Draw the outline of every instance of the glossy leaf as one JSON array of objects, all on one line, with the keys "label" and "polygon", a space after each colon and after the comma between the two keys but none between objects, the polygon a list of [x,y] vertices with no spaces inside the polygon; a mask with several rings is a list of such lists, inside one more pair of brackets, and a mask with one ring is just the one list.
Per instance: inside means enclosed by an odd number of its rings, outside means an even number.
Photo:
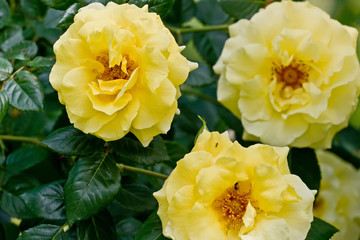
[{"label": "glossy leaf", "polygon": [[187,80],[186,79],[186,84],[195,87],[201,87],[215,82],[215,78],[214,80],[212,69],[206,63],[200,62],[199,63],[199,67],[191,72],[190,71],[189,76]]},{"label": "glossy leaf", "polygon": [[10,9],[8,4],[7,1],[3,0],[0,0],[0,30],[3,27],[8,20],[10,16]]},{"label": "glossy leaf", "polygon": [[71,170],[67,181],[64,188],[65,192],[65,203],[67,219],[70,225],[79,220],[87,219],[94,214],[95,214],[107,206],[113,199],[118,192],[120,187],[120,181],[121,177],[118,169],[116,166],[115,161],[106,154],[101,153],[97,153],[88,157],[80,158]]},{"label": "glossy leaf", "polygon": [[52,67],[55,62],[53,59],[47,58],[41,56],[37,56],[31,61],[27,63],[27,67],[28,66],[32,68],[39,68]]},{"label": "glossy leaf", "polygon": [[257,0],[218,0],[219,3],[223,10],[228,14],[233,17],[237,19],[244,18],[250,18],[261,8],[265,6],[265,1]]},{"label": "glossy leaf", "polygon": [[21,199],[17,196],[7,191],[2,190],[2,194],[0,204],[0,208],[6,212],[10,216],[19,218],[24,219],[34,218],[34,216],[30,211],[25,204],[22,199]]},{"label": "glossy leaf", "polygon": [[8,78],[13,71],[13,68],[10,62],[5,59],[0,57],[0,81],[2,81]]},{"label": "glossy leaf", "polygon": [[360,130],[358,130],[350,126],[337,133],[334,138],[331,150],[332,151],[344,159],[352,164],[357,168],[360,168]]},{"label": "glossy leaf", "polygon": [[328,240],[339,230],[330,224],[318,218],[314,217],[314,219],[312,223],[311,222],[311,227],[306,238],[306,240]]},{"label": "glossy leaf", "polygon": [[140,212],[148,211],[156,209],[157,203],[153,195],[153,191],[152,191],[146,186],[142,184],[134,183],[132,184],[123,184],[116,198],[119,204],[124,208],[131,211]]},{"label": "glossy leaf", "polygon": [[94,151],[99,150],[103,150],[103,145],[104,147],[105,142],[98,138],[92,135],[86,134],[76,129],[72,126],[63,128],[59,129],[50,134],[46,139],[41,142],[47,146],[47,147],[60,154],[67,155],[84,156],[93,154]]},{"label": "glossy leaf", "polygon": [[196,15],[199,20],[206,24],[212,25],[221,24],[225,22],[229,19],[229,15],[224,12],[217,1],[218,0],[202,0],[197,3],[196,11]]},{"label": "glossy leaf", "polygon": [[49,219],[56,220],[65,219],[64,194],[63,186],[60,182],[57,182],[38,187],[30,191],[24,193],[19,196],[24,202],[29,209],[31,210],[32,214],[39,218]]},{"label": "glossy leaf", "polygon": [[80,4],[76,3],[74,3],[68,8],[66,10],[63,16],[60,20],[57,26],[58,27],[64,30],[64,31],[73,23],[73,19],[75,15],[78,11],[80,7]]},{"label": "glossy leaf", "polygon": [[126,161],[133,162],[146,165],[154,165],[152,164],[171,160],[167,154],[166,147],[161,137],[156,135],[147,148],[143,147],[141,143],[137,139],[133,139],[128,137],[125,137],[119,140],[114,142],[110,142],[113,150],[119,157],[122,161]]},{"label": "glossy leaf", "polygon": [[212,31],[214,32],[203,33],[199,33],[195,35],[194,40],[195,45],[197,49],[203,58],[207,60],[210,65],[214,65],[220,56],[221,53],[225,42],[229,36],[225,33],[220,31]]},{"label": "glossy leaf", "polygon": [[35,56],[38,50],[38,48],[35,42],[29,41],[23,41],[13,46],[6,51],[4,55],[8,59],[28,60],[29,59]]},{"label": "glossy leaf", "polygon": [[17,150],[8,155],[6,162],[6,168],[11,171],[14,172],[19,172],[29,168],[43,161],[47,158],[48,154],[48,152],[43,148],[36,146],[25,146]]},{"label": "glossy leaf", "polygon": [[118,240],[132,240],[135,238],[139,231],[141,226],[142,226],[142,222],[134,218],[130,217],[125,219],[124,219],[117,223],[116,226],[116,230],[118,238]]},{"label": "glossy leaf", "polygon": [[14,107],[20,110],[25,110],[23,111],[29,110],[40,111],[43,107],[43,95],[40,86],[39,82],[36,76],[31,73],[27,71],[23,70],[15,74],[14,78],[7,81],[4,88],[9,98],[9,103]]},{"label": "glossy leaf", "polygon": [[316,155],[314,149],[306,148],[292,148],[289,153],[288,158],[289,167],[291,173],[299,176],[302,180],[308,187],[309,189],[318,191],[320,186],[321,174],[320,169]]},{"label": "glossy leaf", "polygon": [[20,27],[10,26],[12,27],[8,27],[1,29],[0,34],[0,46],[3,51],[6,51],[12,47],[18,44],[24,40],[22,30]]},{"label": "glossy leaf", "polygon": [[149,9],[149,11],[154,12],[163,17],[167,15],[171,9],[174,3],[174,0],[129,0],[128,3],[130,4],[134,4],[140,7],[143,7],[144,5],[148,5]]},{"label": "glossy leaf", "polygon": [[107,210],[103,210],[89,219],[80,221],[77,225],[77,233],[78,239],[95,240],[114,240],[116,239],[116,235],[115,226],[113,222],[112,216],[110,214]]},{"label": "glossy leaf", "polygon": [[25,231],[16,239],[19,240],[67,240],[68,238],[65,232],[64,231],[62,226],[55,225],[51,224],[43,224],[36,226]]},{"label": "glossy leaf", "polygon": [[162,233],[162,227],[160,219],[155,211],[150,215],[144,223],[135,239],[136,240],[163,240],[167,239]]},{"label": "glossy leaf", "polygon": [[0,123],[1,123],[5,115],[6,115],[9,103],[8,97],[5,91],[0,91]]},{"label": "glossy leaf", "polygon": [[168,15],[166,17],[166,22],[168,22],[174,25],[180,26],[185,22],[189,21],[195,14],[195,4],[193,0],[175,0],[172,8]]}]

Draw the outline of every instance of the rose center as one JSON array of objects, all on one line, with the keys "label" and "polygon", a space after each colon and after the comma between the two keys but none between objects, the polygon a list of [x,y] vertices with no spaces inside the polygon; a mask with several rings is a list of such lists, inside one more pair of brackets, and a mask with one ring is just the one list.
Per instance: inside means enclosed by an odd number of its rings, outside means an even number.
[{"label": "rose center", "polygon": [[272,75],[274,78],[275,76],[278,83],[283,83],[285,87],[289,86],[293,88],[294,89],[301,87],[302,87],[303,83],[307,82],[308,80],[308,76],[309,66],[301,62],[294,60],[287,66],[279,65],[275,63],[273,63],[273,68]]},{"label": "rose center", "polygon": [[238,182],[234,184],[234,186],[229,188],[225,190],[223,194],[216,198],[212,204],[212,206],[215,211],[228,228],[238,230],[243,226],[243,222],[242,218],[246,211],[247,206],[250,200],[251,190],[250,183],[246,182]]},{"label": "rose center", "polygon": [[122,60],[120,63],[120,65],[116,65],[112,67],[109,67],[109,58],[106,56],[99,56],[95,59],[99,62],[104,66],[104,71],[100,74],[97,77],[102,80],[108,80],[123,79],[128,80],[130,77],[132,73],[136,68],[137,66],[135,62],[131,60],[130,60],[128,55],[124,55]]}]

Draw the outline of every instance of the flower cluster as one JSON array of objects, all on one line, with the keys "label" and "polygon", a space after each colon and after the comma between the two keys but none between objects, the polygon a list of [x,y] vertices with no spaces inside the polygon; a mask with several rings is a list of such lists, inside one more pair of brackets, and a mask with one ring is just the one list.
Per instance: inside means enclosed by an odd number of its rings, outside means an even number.
[{"label": "flower cluster", "polygon": [[177,163],[177,166],[165,182],[161,190],[154,194],[159,203],[158,213],[162,222],[164,235],[173,239],[206,239],[210,240],[235,239],[255,240],[262,239],[278,239],[303,240],[306,236],[313,218],[312,208],[314,199],[314,192],[308,189],[298,176],[290,174],[287,162],[288,147],[273,147],[259,144],[244,148],[237,142],[232,143],[226,133],[210,132],[204,130],[198,138],[192,151]]},{"label": "flower cluster", "polygon": [[[307,2],[284,1],[273,3],[262,9],[249,20],[242,19],[229,27],[230,36],[214,69],[220,76],[217,92],[219,101],[241,120],[244,127],[244,139],[259,141],[269,145],[256,144],[246,148],[230,140],[227,133],[209,132],[205,130],[198,136],[194,148],[177,165],[160,190],[154,194],[159,204],[158,214],[161,220],[164,235],[175,240],[197,239],[216,240],[263,240],[267,239],[288,240],[302,240],[306,238],[313,218],[314,190],[310,190],[298,176],[290,173],[287,161],[288,147],[330,148],[335,133],[348,125],[349,119],[356,107],[360,91],[360,67],[356,52],[357,29],[342,25],[324,12]],[[65,105],[70,122],[77,128],[107,141],[120,139],[130,132],[136,136],[144,147],[148,146],[155,135],[168,132],[175,114],[179,113],[177,101],[181,94],[179,86],[185,82],[190,71],[196,68],[197,64],[189,62],[180,52],[180,48],[157,14],[148,12],[147,5],[142,8],[129,4],[117,4],[110,2],[105,6],[99,3],[93,3],[82,9],[76,14],[74,22],[55,44],[56,63],[50,74],[51,85],[57,90],[60,102]],[[360,174],[329,153],[317,151],[323,177],[319,195],[315,205],[315,215],[342,229],[333,239],[358,239],[360,232],[360,226],[353,222],[360,217],[360,189],[353,190],[360,180]]]},{"label": "flower cluster", "polygon": [[148,12],[147,6],[139,8],[134,5],[124,4],[120,5],[110,2],[105,6],[99,3],[93,3],[81,9],[75,17],[74,22],[55,44],[56,63],[52,69],[50,76],[50,81],[52,85],[58,92],[60,102],[65,105],[70,120],[76,127],[84,132],[93,134],[107,141],[118,140],[130,131],[139,139],[144,146],[148,145],[154,136],[169,131],[174,115],[177,111],[177,100],[180,96],[179,85],[185,81],[191,69],[196,68],[196,64],[189,63],[180,53],[180,49],[169,31],[163,24],[157,14]]},{"label": "flower cluster", "polygon": [[220,76],[218,87],[218,99],[238,117],[240,117],[245,130],[244,139],[257,140],[271,145],[320,148],[330,148],[334,135],[348,124],[349,119],[357,104],[358,97],[360,93],[360,72],[359,63],[356,53],[357,30],[351,27],[343,26],[337,21],[332,19],[323,11],[307,2],[282,1],[271,4],[257,13],[249,20],[241,20],[229,27],[230,37],[226,42],[224,49],[214,69]]}]

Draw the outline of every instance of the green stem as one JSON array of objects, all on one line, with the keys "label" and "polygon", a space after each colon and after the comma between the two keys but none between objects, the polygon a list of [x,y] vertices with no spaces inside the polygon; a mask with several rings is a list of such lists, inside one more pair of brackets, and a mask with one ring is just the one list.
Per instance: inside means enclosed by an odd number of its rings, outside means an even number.
[{"label": "green stem", "polygon": [[170,31],[179,35],[179,33],[183,33],[181,34],[188,33],[195,33],[213,31],[228,31],[229,24],[223,24],[221,25],[217,25],[205,26],[198,28],[184,28],[172,27],[168,27]]},{"label": "green stem", "polygon": [[214,104],[215,105],[222,107],[223,107],[223,105],[215,99],[209,96],[194,90],[190,88],[182,88],[181,91],[182,94],[187,95],[193,95],[199,98]]},{"label": "green stem", "polygon": [[167,175],[159,173],[144,169],[139,168],[126,165],[120,163],[116,163],[117,166],[121,172],[125,170],[130,171],[147,175],[163,179],[167,179],[168,177]]},{"label": "green stem", "polygon": [[0,135],[0,139],[2,140],[17,141],[27,142],[41,145],[41,140],[37,138],[31,137],[20,136],[4,135]]},{"label": "green stem", "polygon": [[26,66],[23,66],[18,69],[13,73],[6,79],[5,78],[4,82],[14,77],[18,72],[22,71],[25,67]]}]

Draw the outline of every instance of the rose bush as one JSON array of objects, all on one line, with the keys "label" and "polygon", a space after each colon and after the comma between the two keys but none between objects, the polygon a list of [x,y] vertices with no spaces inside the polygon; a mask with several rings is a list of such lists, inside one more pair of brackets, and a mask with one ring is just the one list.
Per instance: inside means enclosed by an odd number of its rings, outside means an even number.
[{"label": "rose bush", "polygon": [[290,174],[287,162],[288,147],[273,147],[259,144],[244,148],[237,142],[232,143],[226,133],[210,132],[205,130],[201,134],[191,152],[178,162],[176,167],[159,191],[154,194],[159,203],[158,214],[162,222],[164,235],[173,239],[183,240],[188,239],[206,239],[210,240],[233,239],[253,240],[266,239],[282,239],[301,240],[305,239],[313,219],[312,208],[314,197],[314,192],[308,189],[298,176]]},{"label": "rose bush", "polygon": [[230,37],[226,42],[220,58],[213,69],[220,75],[218,86],[218,100],[240,118],[245,129],[244,138],[250,140],[259,140],[270,145],[321,148],[329,148],[336,132],[348,125],[349,119],[357,104],[360,89],[359,64],[356,53],[357,29],[342,25],[337,21],[332,19],[323,11],[307,2],[282,1],[271,4],[257,13],[249,20],[242,19],[229,27]]},{"label": "rose bush", "polygon": [[163,24],[158,14],[148,12],[147,6],[140,8],[134,5],[124,4],[120,5],[110,2],[105,6],[99,3],[91,4],[81,9],[76,15],[73,23],[54,45],[54,51],[56,55],[56,62],[50,74],[50,81],[52,85],[58,92],[60,102],[66,106],[66,110],[71,123],[77,128],[86,133],[90,133],[107,141],[118,140],[131,131],[140,141],[146,147],[154,136],[168,131],[174,115],[177,111],[177,100],[180,96],[179,85],[185,81],[190,70],[196,67],[185,59],[180,53],[180,49],[168,29]]},{"label": "rose bush", "polygon": [[339,232],[334,235],[331,239],[334,240],[358,240],[360,237],[360,188],[359,184],[360,180],[360,171],[355,169],[351,164],[345,162],[340,158],[330,152],[324,151],[317,151],[316,153],[319,161],[322,175],[322,177],[319,194],[316,200],[314,208],[314,215],[330,223],[339,229]]}]

